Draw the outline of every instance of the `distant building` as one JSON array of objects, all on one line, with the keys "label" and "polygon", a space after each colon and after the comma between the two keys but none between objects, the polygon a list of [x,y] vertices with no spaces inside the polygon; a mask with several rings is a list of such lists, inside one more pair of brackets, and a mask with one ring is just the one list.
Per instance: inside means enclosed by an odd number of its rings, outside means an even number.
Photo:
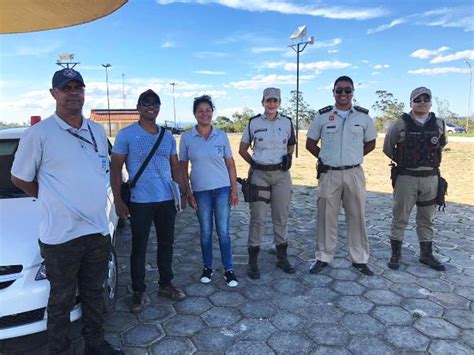
[{"label": "distant building", "polygon": [[[134,109],[110,109],[110,126],[111,136],[114,137],[119,130],[130,125],[131,124],[137,122],[139,118],[138,110]],[[91,109],[90,119],[102,125],[105,130],[107,135],[109,135],[109,110],[105,109]]]}]

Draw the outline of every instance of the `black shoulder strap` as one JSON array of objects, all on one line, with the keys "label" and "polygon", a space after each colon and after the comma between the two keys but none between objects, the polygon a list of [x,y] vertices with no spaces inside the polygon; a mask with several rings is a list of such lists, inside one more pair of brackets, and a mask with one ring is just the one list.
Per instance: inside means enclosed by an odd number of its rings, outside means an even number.
[{"label": "black shoulder strap", "polygon": [[132,189],[136,184],[138,180],[154,154],[155,153],[163,138],[165,132],[165,128],[161,127],[158,128],[160,128],[160,132],[158,137],[154,145],[150,151],[144,162],[142,164],[134,178],[130,185]]}]

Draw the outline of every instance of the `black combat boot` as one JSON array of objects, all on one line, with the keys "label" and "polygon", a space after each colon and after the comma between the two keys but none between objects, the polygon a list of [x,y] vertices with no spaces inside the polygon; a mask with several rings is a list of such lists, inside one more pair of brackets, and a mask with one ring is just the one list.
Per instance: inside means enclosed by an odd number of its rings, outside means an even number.
[{"label": "black combat boot", "polygon": [[295,273],[295,269],[293,267],[289,262],[287,256],[287,251],[288,245],[289,244],[286,243],[277,245],[276,244],[277,256],[278,259],[277,266],[281,269],[286,273],[292,274]]},{"label": "black combat boot", "polygon": [[249,258],[248,265],[248,276],[252,279],[259,279],[260,277],[260,273],[258,267],[258,255],[260,250],[259,246],[255,247],[249,246],[248,249]]},{"label": "black combat boot", "polygon": [[430,241],[428,242],[420,242],[420,257],[419,259],[420,263],[426,264],[427,265],[431,268],[438,271],[445,271],[445,266],[434,257],[432,253],[432,242]]},{"label": "black combat boot", "polygon": [[390,239],[392,254],[390,259],[388,263],[388,267],[391,269],[395,270],[399,269],[400,264],[401,254],[402,241],[400,240]]}]

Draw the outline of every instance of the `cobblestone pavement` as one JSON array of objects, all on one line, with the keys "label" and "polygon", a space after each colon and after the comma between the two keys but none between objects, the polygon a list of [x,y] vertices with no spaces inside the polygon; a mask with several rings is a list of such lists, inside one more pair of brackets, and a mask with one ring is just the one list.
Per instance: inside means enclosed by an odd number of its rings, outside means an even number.
[{"label": "cobblestone pavement", "polygon": [[[347,251],[344,217],[341,209],[338,249],[335,260],[321,274],[313,275],[308,272],[314,257],[315,232],[316,228],[315,211],[316,189],[294,186],[289,221],[290,259],[298,272],[290,276],[275,267],[276,258],[272,243],[272,230],[268,224],[259,260],[262,279],[250,280],[246,275],[248,222],[248,206],[242,202],[232,211],[231,226],[235,271],[239,281],[239,287],[229,288],[224,281],[218,244],[214,243],[214,277],[210,284],[204,285],[199,282],[202,266],[197,217],[190,209],[180,214],[177,221],[174,265],[175,285],[183,288],[189,297],[177,303],[157,296],[156,241],[153,233],[149,241],[147,272],[147,290],[151,302],[141,314],[135,315],[128,310],[131,298],[129,266],[130,230],[128,226],[121,230],[116,248],[120,266],[118,299],[115,313],[109,317],[106,326],[108,340],[124,349],[127,354],[378,354],[422,353],[443,354],[474,354],[474,206],[450,204],[445,212],[436,215],[435,253],[447,266],[446,272],[434,271],[418,262],[418,243],[412,218],[402,249],[402,264],[399,271],[389,270],[386,264],[390,254],[389,227],[391,216],[391,195],[368,192],[367,205],[367,220],[371,251],[369,265],[376,274],[371,277],[362,275],[353,269]],[[80,341],[76,341],[76,348],[81,349]],[[72,331],[78,333],[76,324]]]}]

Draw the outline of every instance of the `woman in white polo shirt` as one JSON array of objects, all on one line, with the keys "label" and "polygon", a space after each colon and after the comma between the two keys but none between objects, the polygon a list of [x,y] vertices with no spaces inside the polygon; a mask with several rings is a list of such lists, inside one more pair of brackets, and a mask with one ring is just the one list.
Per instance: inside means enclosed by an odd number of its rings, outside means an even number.
[{"label": "woman in white polo shirt", "polygon": [[[238,204],[238,198],[236,178],[236,169],[228,138],[225,132],[212,126],[212,120],[214,105],[210,96],[204,95],[194,99],[193,110],[197,123],[191,130],[182,134],[180,142],[179,156],[181,166],[186,182],[186,188],[190,206],[196,210],[200,225],[201,245],[204,266],[200,280],[203,284],[211,282],[213,272],[212,237],[214,219],[219,242],[222,262],[225,270],[224,276],[225,280],[230,287],[234,287],[238,285],[233,269],[231,241],[229,230],[230,208]],[[191,161],[191,172],[188,176],[188,165]],[[192,192],[189,184],[191,180]]]}]

